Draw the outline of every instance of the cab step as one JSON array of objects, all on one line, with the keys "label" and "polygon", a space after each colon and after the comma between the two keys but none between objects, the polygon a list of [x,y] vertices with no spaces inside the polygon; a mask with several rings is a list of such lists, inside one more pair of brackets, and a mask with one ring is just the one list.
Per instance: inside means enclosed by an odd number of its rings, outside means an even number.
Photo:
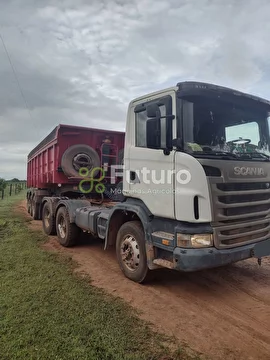
[{"label": "cab step", "polygon": [[165,268],[174,269],[174,264],[170,261],[163,259],[154,259],[153,262],[154,264]]}]

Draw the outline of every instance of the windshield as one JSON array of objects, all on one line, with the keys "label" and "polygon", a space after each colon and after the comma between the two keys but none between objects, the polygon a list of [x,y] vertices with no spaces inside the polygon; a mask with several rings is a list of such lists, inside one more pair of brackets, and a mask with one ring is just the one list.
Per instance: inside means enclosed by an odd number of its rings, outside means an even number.
[{"label": "windshield", "polygon": [[250,106],[250,101],[247,100],[245,105],[241,104],[241,106],[236,102],[223,101],[217,97],[215,99],[207,97],[197,96],[193,96],[185,99],[183,109],[183,125],[185,150],[194,154],[203,154],[218,155],[226,153],[239,157],[264,157],[270,155],[268,147],[269,139],[268,120],[269,118],[264,105],[261,109],[256,103],[256,108]]}]

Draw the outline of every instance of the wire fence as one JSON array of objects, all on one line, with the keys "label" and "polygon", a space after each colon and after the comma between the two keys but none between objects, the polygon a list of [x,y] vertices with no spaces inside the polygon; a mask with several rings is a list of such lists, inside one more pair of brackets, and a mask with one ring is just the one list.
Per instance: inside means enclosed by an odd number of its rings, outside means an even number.
[{"label": "wire fence", "polygon": [[5,188],[0,190],[0,199],[3,200],[3,199],[8,197],[19,193],[23,190],[27,188],[26,182],[20,182],[16,183],[7,183]]}]

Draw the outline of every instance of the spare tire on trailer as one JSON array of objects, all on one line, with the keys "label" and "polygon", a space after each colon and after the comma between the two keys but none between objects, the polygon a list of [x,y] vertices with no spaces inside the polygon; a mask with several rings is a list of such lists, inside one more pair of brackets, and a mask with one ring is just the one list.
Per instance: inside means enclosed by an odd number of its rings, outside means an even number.
[{"label": "spare tire on trailer", "polygon": [[81,167],[87,168],[89,172],[88,176],[94,176],[98,173],[97,169],[92,175],[91,172],[94,168],[100,167],[100,159],[98,153],[91,147],[87,145],[83,144],[77,144],[68,148],[64,153],[61,160],[61,166],[64,173],[67,177],[80,177],[79,171]]}]

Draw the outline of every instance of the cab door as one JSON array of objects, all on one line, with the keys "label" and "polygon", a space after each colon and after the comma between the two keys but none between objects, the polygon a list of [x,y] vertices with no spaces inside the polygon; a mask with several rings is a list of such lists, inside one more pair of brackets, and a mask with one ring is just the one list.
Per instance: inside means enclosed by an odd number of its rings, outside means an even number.
[{"label": "cab door", "polygon": [[175,152],[172,150],[165,154],[163,150],[176,134],[176,119],[173,120],[171,128],[167,128],[166,119],[160,119],[161,123],[160,138],[161,148],[155,149],[147,148],[146,125],[148,119],[146,108],[148,104],[157,104],[160,110],[161,116],[170,115],[175,114],[175,91],[172,90],[166,93],[159,94],[143,100],[134,104],[129,112],[129,125],[127,128],[129,132],[126,136],[126,142],[125,149],[128,159],[125,163],[124,193],[130,197],[141,199],[153,215],[162,217],[171,218],[175,218],[174,203],[174,160]]}]

